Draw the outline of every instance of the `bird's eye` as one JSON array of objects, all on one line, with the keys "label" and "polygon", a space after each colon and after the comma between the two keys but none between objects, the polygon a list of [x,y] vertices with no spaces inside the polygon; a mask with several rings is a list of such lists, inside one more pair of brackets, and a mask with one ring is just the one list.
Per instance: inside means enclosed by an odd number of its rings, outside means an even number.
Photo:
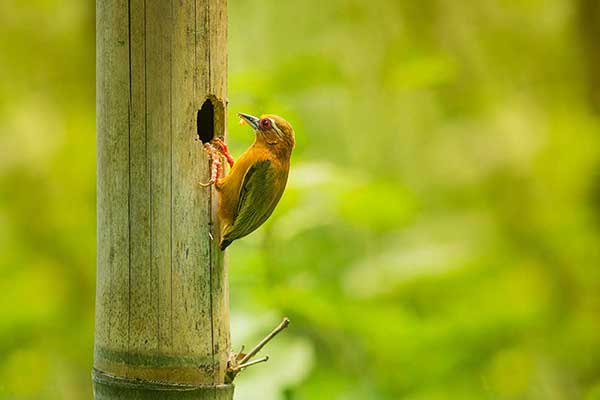
[{"label": "bird's eye", "polygon": [[271,127],[271,120],[267,118],[264,118],[259,121],[260,128],[265,129],[267,129]]}]

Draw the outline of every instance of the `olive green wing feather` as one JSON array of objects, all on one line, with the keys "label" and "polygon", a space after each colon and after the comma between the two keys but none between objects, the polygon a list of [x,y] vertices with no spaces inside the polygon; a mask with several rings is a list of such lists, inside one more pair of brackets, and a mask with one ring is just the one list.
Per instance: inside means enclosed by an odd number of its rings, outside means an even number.
[{"label": "olive green wing feather", "polygon": [[255,230],[266,221],[274,209],[282,193],[281,185],[277,185],[278,175],[274,169],[270,160],[265,160],[257,162],[250,167],[246,173],[243,180],[240,191],[240,196],[237,209],[237,214],[232,225],[225,228],[223,239],[229,242],[247,235]]}]

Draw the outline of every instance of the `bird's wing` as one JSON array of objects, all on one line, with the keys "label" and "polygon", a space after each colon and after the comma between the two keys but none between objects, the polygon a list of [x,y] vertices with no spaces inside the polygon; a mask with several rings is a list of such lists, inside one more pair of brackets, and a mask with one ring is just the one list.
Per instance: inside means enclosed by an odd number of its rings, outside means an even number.
[{"label": "bird's wing", "polygon": [[263,160],[255,163],[247,170],[242,182],[236,216],[232,225],[224,233],[225,238],[233,240],[244,236],[250,233],[259,227],[271,214],[279,198],[274,192],[276,175],[271,167],[272,164],[270,160]]}]

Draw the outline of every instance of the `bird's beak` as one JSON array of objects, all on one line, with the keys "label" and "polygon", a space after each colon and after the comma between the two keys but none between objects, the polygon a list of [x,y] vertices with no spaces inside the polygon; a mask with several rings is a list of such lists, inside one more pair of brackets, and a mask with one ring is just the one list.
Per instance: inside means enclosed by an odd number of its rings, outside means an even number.
[{"label": "bird's beak", "polygon": [[238,113],[238,116],[248,123],[254,130],[258,130],[259,128],[259,121],[260,119],[251,115],[246,114],[242,113]]}]

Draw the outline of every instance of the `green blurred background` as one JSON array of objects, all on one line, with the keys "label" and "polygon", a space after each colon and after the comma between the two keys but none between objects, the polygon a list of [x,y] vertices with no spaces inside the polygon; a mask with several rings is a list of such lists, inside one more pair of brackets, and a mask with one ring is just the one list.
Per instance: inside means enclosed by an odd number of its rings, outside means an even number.
[{"label": "green blurred background", "polygon": [[[463,399],[600,399],[600,3],[596,0],[370,0],[308,0],[302,1],[230,0],[229,57],[230,145],[236,157],[253,140],[246,127],[238,126],[235,111],[283,114],[296,127],[297,143],[288,190],[273,217],[263,228],[230,248],[230,274],[233,347],[253,343],[287,314],[294,325],[271,346],[269,363],[247,371],[237,379],[237,399],[399,399],[422,400]],[[0,17],[0,399],[90,399],[95,275],[95,107],[94,2],[87,0],[1,0]]]}]

